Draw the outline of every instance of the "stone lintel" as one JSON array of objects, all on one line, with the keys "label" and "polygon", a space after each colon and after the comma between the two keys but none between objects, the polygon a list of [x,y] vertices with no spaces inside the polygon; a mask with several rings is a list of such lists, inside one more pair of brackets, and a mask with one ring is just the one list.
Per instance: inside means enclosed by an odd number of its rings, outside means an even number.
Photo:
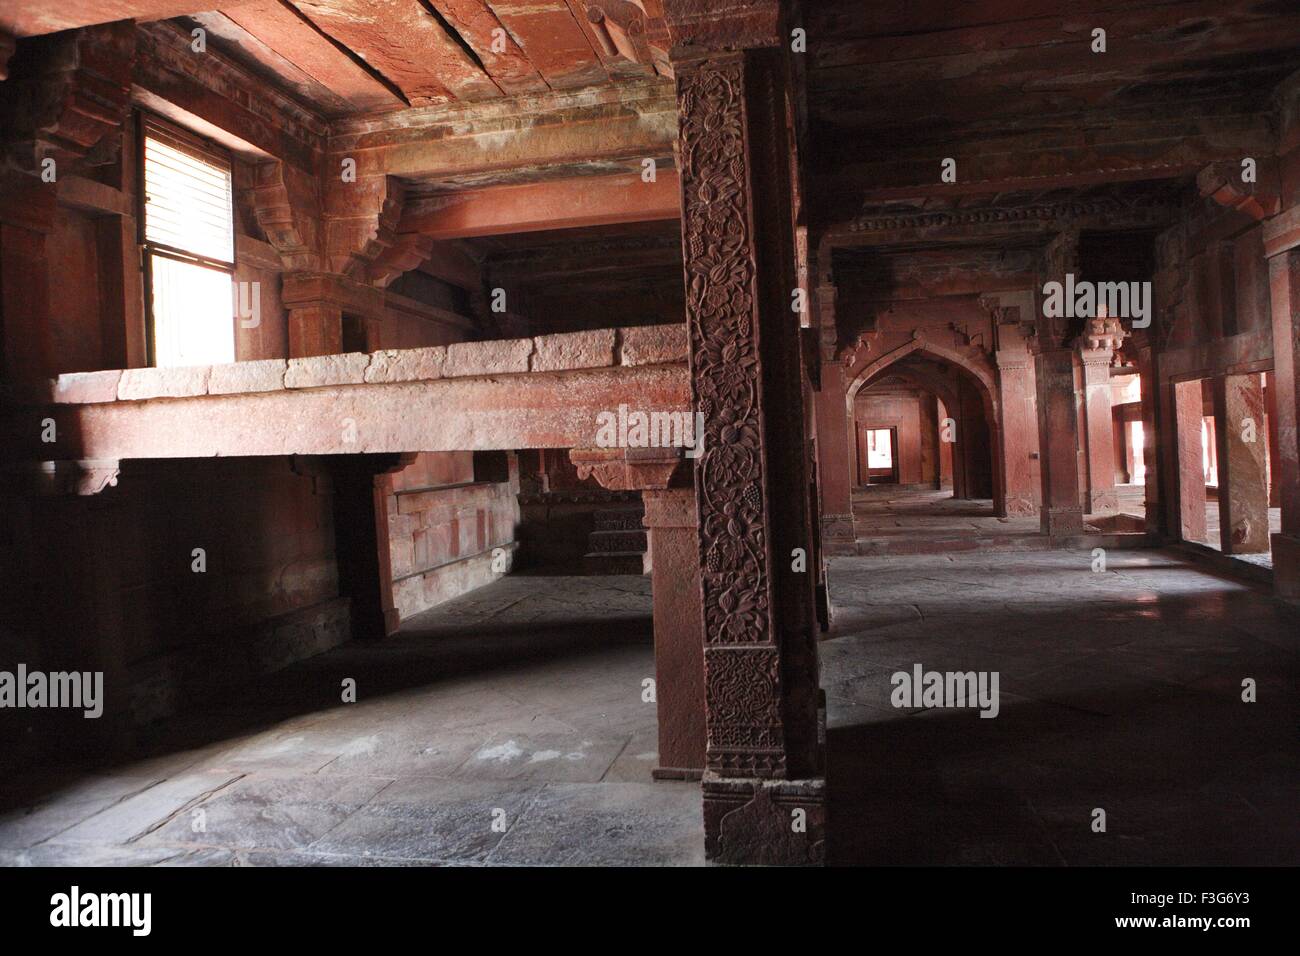
[{"label": "stone lintel", "polygon": [[[265,391],[17,408],[3,418],[3,434],[19,458],[120,459],[233,456],[346,455],[426,451],[461,451],[591,447],[597,439],[600,413],[632,400],[651,412],[679,413],[690,404],[688,374],[684,364],[575,370],[542,374],[477,375],[428,381],[362,383],[364,354],[304,359],[291,370],[297,386]],[[666,487],[681,459],[632,463],[630,473],[638,476],[633,487]],[[57,443],[40,442],[45,418],[56,422]]]},{"label": "stone lintel", "polygon": [[[111,403],[116,401],[264,392],[352,383],[382,384],[506,374],[563,372],[585,369],[685,364],[686,358],[685,326],[669,325],[555,334],[515,340],[497,339],[418,348],[248,361],[209,366],[122,369],[66,373],[13,394],[16,401],[28,405],[73,405]],[[435,313],[425,307],[424,317],[455,319],[450,313]],[[286,369],[291,366],[294,376],[286,383]],[[621,351],[609,345],[622,341]],[[332,285],[331,277],[325,276],[325,285]]]}]

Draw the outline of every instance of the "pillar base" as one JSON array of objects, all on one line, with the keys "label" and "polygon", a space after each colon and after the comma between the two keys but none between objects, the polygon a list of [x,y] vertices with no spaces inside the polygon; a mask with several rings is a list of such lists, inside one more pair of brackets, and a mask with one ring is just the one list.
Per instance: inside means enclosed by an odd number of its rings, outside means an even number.
[{"label": "pillar base", "polygon": [[1026,495],[1006,495],[1005,516],[1012,517],[1024,517],[1036,515],[1038,511],[1038,507],[1032,496]]},{"label": "pillar base", "polygon": [[856,541],[856,536],[852,514],[825,513],[821,517],[821,530],[823,549],[828,553],[850,553]]},{"label": "pillar base", "polygon": [[651,775],[654,780],[689,781],[698,781],[702,779],[704,771],[700,769],[690,768],[668,767],[659,766],[652,769]]},{"label": "pillar base", "polygon": [[1081,508],[1044,508],[1042,512],[1042,531],[1052,537],[1059,537],[1070,536],[1084,533],[1084,522]]},{"label": "pillar base", "polygon": [[1090,491],[1090,514],[1114,512],[1118,510],[1119,506],[1117,493],[1113,489]]},{"label": "pillar base", "polygon": [[824,864],[826,795],[824,778],[796,780],[778,780],[747,778],[724,778],[707,771],[703,778],[704,815],[707,859],[714,863],[731,865],[815,866]]},{"label": "pillar base", "polygon": [[1300,600],[1300,537],[1283,533],[1274,533],[1271,538],[1274,581],[1275,596],[1295,601]]}]

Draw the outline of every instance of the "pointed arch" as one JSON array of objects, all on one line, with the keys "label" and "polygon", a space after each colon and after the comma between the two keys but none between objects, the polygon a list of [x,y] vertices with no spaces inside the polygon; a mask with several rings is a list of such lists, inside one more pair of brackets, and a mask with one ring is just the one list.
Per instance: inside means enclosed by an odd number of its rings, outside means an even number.
[{"label": "pointed arch", "polygon": [[871,380],[899,361],[914,353],[921,352],[951,363],[969,374],[980,384],[993,422],[1000,419],[997,387],[992,368],[983,367],[971,361],[969,357],[950,347],[921,338],[916,338],[881,356],[863,368],[848,385],[846,392],[846,400],[850,408],[858,392]]}]

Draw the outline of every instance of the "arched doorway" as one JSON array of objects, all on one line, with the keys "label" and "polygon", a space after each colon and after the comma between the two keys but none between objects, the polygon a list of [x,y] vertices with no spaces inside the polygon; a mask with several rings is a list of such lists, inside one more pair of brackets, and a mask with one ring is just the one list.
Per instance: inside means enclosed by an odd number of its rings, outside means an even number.
[{"label": "arched doorway", "polygon": [[[846,389],[853,455],[853,480],[857,487],[891,482],[899,486],[950,490],[953,498],[989,501],[990,514],[1005,515],[1005,500],[998,451],[999,412],[992,373],[972,363],[955,351],[917,339],[888,353],[861,368]],[[890,468],[882,467],[877,439],[875,467],[869,467],[871,436],[880,436],[885,429],[890,429]]]}]

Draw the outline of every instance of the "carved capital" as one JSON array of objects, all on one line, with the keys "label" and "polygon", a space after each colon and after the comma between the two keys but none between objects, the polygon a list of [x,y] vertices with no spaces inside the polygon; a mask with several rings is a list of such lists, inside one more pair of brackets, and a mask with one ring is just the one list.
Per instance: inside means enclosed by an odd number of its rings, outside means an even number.
[{"label": "carved capital", "polygon": [[1120,348],[1128,334],[1118,318],[1103,316],[1086,319],[1084,334],[1080,338],[1080,349],[1085,352],[1099,350],[1104,350],[1109,353]]},{"label": "carved capital", "polygon": [[580,479],[594,478],[604,489],[613,491],[662,490],[669,488],[686,460],[679,448],[597,448],[593,449],[572,449],[569,454]]},{"label": "carved capital", "polygon": [[368,266],[366,275],[370,284],[385,288],[401,275],[418,267],[430,258],[433,253],[436,240],[429,236],[416,233],[407,233],[396,236],[392,244],[383,249]]},{"label": "carved capital", "polygon": [[[1075,229],[1066,229],[1054,236],[1044,251],[1042,271],[1046,282],[1057,282],[1065,285],[1067,274],[1078,274],[1079,231]],[[1066,345],[1078,329],[1071,330],[1071,320],[1063,316],[1046,316],[1041,308],[1035,322],[1035,350],[1040,351],[1056,349]]]}]

